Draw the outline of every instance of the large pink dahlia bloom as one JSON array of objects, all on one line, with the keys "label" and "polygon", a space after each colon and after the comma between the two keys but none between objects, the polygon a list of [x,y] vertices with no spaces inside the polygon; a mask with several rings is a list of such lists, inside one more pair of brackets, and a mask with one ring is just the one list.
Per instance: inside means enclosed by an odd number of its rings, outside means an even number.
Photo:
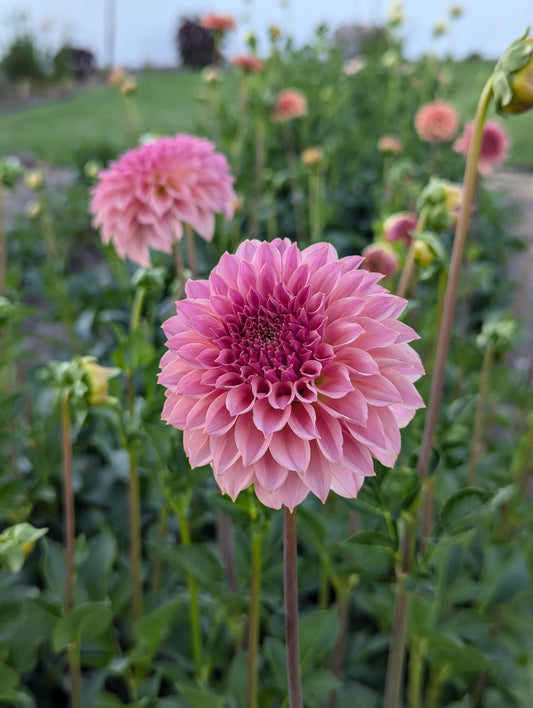
[{"label": "large pink dahlia bloom", "polygon": [[163,323],[168,349],[162,359],[159,381],[167,390],[162,419],[184,431],[184,447],[193,467],[211,464],[220,489],[235,499],[240,491],[252,484],[259,499],[268,507],[293,509],[311,491],[324,502],[330,489],[345,497],[356,497],[365,477],[373,474],[373,457],[392,467],[400,450],[400,428],[406,425],[423,403],[413,384],[424,372],[418,356],[408,343],[418,335],[397,319],[406,303],[377,284],[382,276],[359,268],[363,259],[356,255],[340,259],[331,244],[319,243],[300,251],[294,242],[278,239],[271,243],[254,240],[242,242],[235,255],[224,254],[208,280],[188,281],[186,288],[187,299],[176,302],[177,314]]},{"label": "large pink dahlia bloom", "polygon": [[120,257],[129,259],[143,266],[150,266],[149,248],[170,253],[173,241],[181,239],[183,223],[189,224],[196,232],[207,240],[211,240],[214,233],[215,213],[223,213],[227,219],[232,217],[237,199],[232,186],[234,179],[230,174],[227,160],[208,140],[183,134],[172,137],[164,137],[128,151],[99,174],[98,184],[93,188],[90,207],[95,228],[101,227],[102,238],[105,243],[112,241]]}]

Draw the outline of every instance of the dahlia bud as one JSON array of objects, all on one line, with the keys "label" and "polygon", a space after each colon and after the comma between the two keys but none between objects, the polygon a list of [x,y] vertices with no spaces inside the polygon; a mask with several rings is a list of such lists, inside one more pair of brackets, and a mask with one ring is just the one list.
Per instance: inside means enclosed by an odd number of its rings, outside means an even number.
[{"label": "dahlia bud", "polygon": [[103,367],[98,364],[96,358],[91,356],[83,356],[81,361],[85,382],[88,388],[87,393],[87,401],[89,406],[94,406],[116,402],[116,398],[108,396],[109,384],[109,380],[120,373],[120,369],[113,367]]},{"label": "dahlia bud", "polygon": [[414,243],[413,247],[414,249],[415,260],[418,265],[422,267],[426,267],[430,265],[435,258],[435,254],[426,241],[421,239],[417,239]]},{"label": "dahlia bud", "polygon": [[85,163],[83,168],[83,172],[86,177],[93,179],[97,177],[102,168],[102,166],[98,161],[94,160],[90,160]]},{"label": "dahlia bud", "polygon": [[320,148],[316,147],[309,147],[302,151],[301,156],[301,160],[303,165],[308,166],[313,166],[317,165],[322,161],[323,157],[323,152]]},{"label": "dahlia bud", "polygon": [[17,157],[6,157],[1,159],[0,160],[0,185],[10,188],[14,187],[18,179],[23,173],[23,168]]},{"label": "dahlia bud", "polygon": [[456,19],[460,18],[463,14],[463,7],[459,4],[452,4],[450,7],[450,17],[454,19]]},{"label": "dahlia bud", "polygon": [[438,232],[452,229],[456,224],[460,208],[462,197],[462,186],[444,180],[432,178],[427,186],[421,194],[417,202],[417,211],[420,213],[423,209],[426,215],[425,224],[428,228]]},{"label": "dahlia bud", "polygon": [[398,268],[398,259],[394,250],[385,244],[381,243],[372,243],[363,249],[362,254],[365,259],[362,265],[363,268],[371,272],[377,272],[382,274],[387,277],[395,273]]},{"label": "dahlia bud", "polygon": [[397,136],[387,134],[380,137],[377,144],[378,150],[383,153],[390,154],[397,154],[403,151],[403,143]]},{"label": "dahlia bud", "polygon": [[43,172],[39,169],[35,169],[27,171],[24,177],[24,181],[27,187],[32,190],[36,191],[42,188],[44,181]]},{"label": "dahlia bud", "polygon": [[127,78],[120,87],[120,91],[123,95],[127,96],[132,94],[136,92],[137,88],[137,82],[132,78]]},{"label": "dahlia bud", "polygon": [[207,66],[202,70],[201,75],[203,81],[208,85],[216,84],[221,81],[222,77],[222,73],[218,67],[214,66]]},{"label": "dahlia bud", "polygon": [[496,65],[493,77],[493,92],[497,110],[503,114],[518,114],[533,108],[533,39],[527,38],[527,30],[524,36],[512,43],[506,50]]}]

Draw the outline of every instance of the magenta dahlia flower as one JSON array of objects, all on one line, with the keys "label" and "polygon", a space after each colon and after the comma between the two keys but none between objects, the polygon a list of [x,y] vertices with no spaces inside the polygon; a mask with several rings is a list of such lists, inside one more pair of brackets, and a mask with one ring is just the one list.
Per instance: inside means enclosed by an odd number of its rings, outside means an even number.
[{"label": "magenta dahlia flower", "polygon": [[415,129],[420,139],[431,144],[441,143],[450,141],[458,131],[459,121],[457,113],[451,105],[442,101],[435,101],[426,104],[419,108],[415,116]]},{"label": "magenta dahlia flower", "polygon": [[402,242],[408,247],[411,243],[413,239],[412,235],[416,228],[418,219],[416,214],[412,212],[398,212],[387,217],[383,223],[383,237],[390,242]]},{"label": "magenta dahlia flower", "polygon": [[398,258],[395,252],[385,244],[381,243],[372,243],[363,249],[362,254],[365,260],[362,267],[371,272],[380,273],[385,276],[389,276],[395,273],[398,269]]},{"label": "magenta dahlia flower", "polygon": [[177,314],[163,323],[168,349],[161,361],[160,383],[167,388],[162,418],[175,427],[184,430],[184,447],[193,467],[211,464],[220,489],[234,498],[252,483],[260,500],[269,507],[294,509],[311,491],[324,502],[330,489],[345,497],[356,497],[365,477],[373,474],[373,458],[392,467],[400,450],[400,428],[404,427],[423,403],[413,384],[424,372],[418,354],[407,344],[418,335],[397,319],[406,303],[377,284],[382,276],[359,268],[363,259],[356,255],[339,259],[333,246],[322,242],[301,250],[287,239],[270,242],[251,241],[242,242],[235,255],[224,254],[208,280],[188,281],[185,300],[176,302]]},{"label": "magenta dahlia flower", "polygon": [[[484,175],[490,173],[493,169],[501,164],[507,157],[510,145],[510,140],[508,134],[501,124],[493,120],[487,120],[483,127],[482,138],[478,163],[478,169],[480,173]],[[455,152],[466,155],[470,146],[473,130],[473,123],[470,123],[465,126],[463,134],[456,140],[453,147]]]},{"label": "magenta dahlia flower", "polygon": [[183,134],[172,137],[164,137],[128,151],[99,174],[99,182],[92,190],[90,208],[95,228],[101,227],[102,240],[106,243],[112,241],[120,257],[129,259],[145,267],[150,266],[149,248],[170,253],[173,241],[182,238],[182,223],[189,224],[198,234],[207,240],[212,240],[215,224],[215,213],[223,213],[226,218],[232,218],[237,198],[232,187],[234,179],[230,173],[227,160],[208,140]]}]

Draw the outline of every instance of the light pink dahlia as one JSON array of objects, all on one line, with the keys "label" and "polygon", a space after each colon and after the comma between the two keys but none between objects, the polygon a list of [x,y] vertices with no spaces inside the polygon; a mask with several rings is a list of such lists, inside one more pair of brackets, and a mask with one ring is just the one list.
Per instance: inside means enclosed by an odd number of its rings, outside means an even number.
[{"label": "light pink dahlia", "polygon": [[272,509],[285,505],[291,510],[311,492],[325,502],[330,489],[345,497],[356,497],[365,477],[373,474],[373,457],[392,467],[400,450],[400,428],[404,427],[423,403],[413,384],[424,372],[418,356],[408,343],[418,335],[397,319],[406,303],[377,284],[382,276],[359,268],[363,259],[357,255],[339,259],[333,246],[322,242],[301,250],[287,239],[270,242],[251,241],[242,242],[235,255],[224,254],[208,280],[188,281],[186,288],[187,299],[176,302],[177,314],[163,323],[168,349],[161,361],[160,383],[167,388],[162,418],[175,427],[184,430],[184,447],[193,467],[211,464],[220,489],[234,498],[252,483],[260,500]]},{"label": "light pink dahlia", "polygon": [[434,144],[450,141],[456,133],[459,125],[458,115],[453,107],[447,103],[442,101],[436,101],[426,104],[419,108],[415,116],[415,128],[418,135],[421,140]]},{"label": "light pink dahlia", "polygon": [[182,134],[171,137],[164,137],[128,151],[99,174],[99,182],[92,190],[90,208],[95,228],[101,227],[102,238],[105,243],[112,241],[120,257],[129,259],[143,266],[150,266],[149,248],[170,253],[173,241],[182,238],[182,223],[189,224],[196,232],[207,240],[211,240],[214,233],[215,213],[223,213],[229,220],[233,215],[236,197],[232,186],[234,179],[230,173],[226,158],[215,150],[214,145],[207,140]]},{"label": "light pink dahlia", "polygon": [[[507,157],[510,145],[510,140],[508,134],[501,124],[493,120],[488,120],[484,125],[482,134],[482,138],[478,163],[478,169],[481,174],[487,174],[491,172],[493,168],[499,166]],[[453,147],[455,152],[466,155],[470,146],[473,130],[473,123],[470,123],[465,126],[463,134],[456,140]]]}]

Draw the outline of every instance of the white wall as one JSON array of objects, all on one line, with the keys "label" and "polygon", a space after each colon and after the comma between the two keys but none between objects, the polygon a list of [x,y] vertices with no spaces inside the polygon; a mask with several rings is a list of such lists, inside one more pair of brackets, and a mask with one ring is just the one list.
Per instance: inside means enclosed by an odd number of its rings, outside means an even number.
[{"label": "white wall", "polygon": [[[92,49],[100,66],[107,63],[109,51],[106,34],[109,28],[106,17],[108,8],[116,3],[116,23],[114,64],[134,68],[148,63],[157,66],[174,65],[177,60],[174,37],[179,16],[215,11],[232,14],[239,22],[239,30],[230,36],[226,50],[229,55],[242,49],[244,35],[251,27],[263,38],[268,24],[278,24],[293,36],[298,43],[305,42],[319,23],[326,22],[332,29],[343,23],[357,22],[369,24],[383,22],[390,2],[383,0],[0,0],[0,52],[6,46],[14,32],[13,13],[23,11],[41,45],[55,50],[64,40]],[[484,0],[464,0],[465,15],[453,24],[453,33],[435,42],[432,38],[432,27],[437,20],[447,20],[451,0],[404,0],[405,24],[403,30],[407,52],[413,56],[425,51],[452,51],[458,58],[474,51],[495,59],[513,39],[523,33],[528,25],[533,25],[533,0],[508,0],[505,4]]]}]

